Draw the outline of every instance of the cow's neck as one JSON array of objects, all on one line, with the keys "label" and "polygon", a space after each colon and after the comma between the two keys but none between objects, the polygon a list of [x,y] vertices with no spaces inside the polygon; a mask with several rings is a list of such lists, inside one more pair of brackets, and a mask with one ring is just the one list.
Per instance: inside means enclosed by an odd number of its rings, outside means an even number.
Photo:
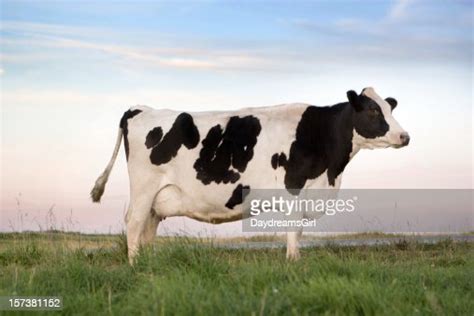
[{"label": "cow's neck", "polygon": [[307,180],[314,179],[327,171],[328,183],[334,187],[336,178],[341,174],[352,156],[353,148],[352,144],[353,132],[353,110],[349,103],[341,103],[328,107],[323,107],[309,106],[303,114],[297,128],[296,138],[291,147],[290,151],[289,160],[286,166],[287,173],[285,179],[285,183],[287,187],[296,188],[300,188],[305,184]]},{"label": "cow's neck", "polygon": [[364,138],[357,133],[355,129],[353,129],[352,146],[352,151],[350,155],[350,159],[351,159],[363,148],[362,145],[364,141]]},{"label": "cow's neck", "polygon": [[332,136],[329,143],[330,144],[327,148],[327,154],[329,158],[328,175],[332,173],[336,177],[342,173],[349,162],[355,155],[359,151],[360,147],[354,140],[354,136],[353,107],[347,102],[337,104],[331,107],[332,113],[330,117],[333,121],[329,124],[327,133]]}]

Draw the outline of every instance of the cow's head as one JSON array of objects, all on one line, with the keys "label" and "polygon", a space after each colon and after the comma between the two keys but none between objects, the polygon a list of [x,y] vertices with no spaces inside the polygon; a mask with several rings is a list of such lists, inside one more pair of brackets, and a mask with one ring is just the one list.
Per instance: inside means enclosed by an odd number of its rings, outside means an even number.
[{"label": "cow's head", "polygon": [[354,139],[361,148],[381,148],[392,147],[399,148],[408,145],[410,138],[408,134],[392,116],[392,111],[397,105],[397,101],[393,98],[382,99],[370,86],[362,90],[361,94],[357,94],[355,91],[351,90],[346,93],[350,104],[355,109],[353,119],[355,132]]}]

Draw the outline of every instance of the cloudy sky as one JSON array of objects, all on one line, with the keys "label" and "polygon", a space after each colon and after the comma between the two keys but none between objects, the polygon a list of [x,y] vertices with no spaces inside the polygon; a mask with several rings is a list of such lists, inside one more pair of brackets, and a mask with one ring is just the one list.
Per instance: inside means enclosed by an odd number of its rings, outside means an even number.
[{"label": "cloudy sky", "polygon": [[[191,111],[237,109],[242,107],[297,102],[326,105],[344,101],[346,90],[373,86],[382,97],[392,96],[400,101],[394,115],[413,138],[410,146],[400,150],[391,149],[359,153],[347,168],[343,180],[344,188],[472,188],[472,99],[473,7],[471,1],[271,1],[182,1],[178,2],[134,1],[1,1],[0,52],[1,110],[1,230],[45,228],[53,222],[57,227],[92,232],[119,231],[122,227],[122,216],[128,200],[128,184],[124,155],[117,161],[101,205],[94,205],[87,199],[91,186],[110,158],[120,117],[129,106],[139,104]],[[218,232],[238,230],[241,225],[200,226],[193,222],[176,219],[165,223],[159,232],[181,230],[187,225]]]}]

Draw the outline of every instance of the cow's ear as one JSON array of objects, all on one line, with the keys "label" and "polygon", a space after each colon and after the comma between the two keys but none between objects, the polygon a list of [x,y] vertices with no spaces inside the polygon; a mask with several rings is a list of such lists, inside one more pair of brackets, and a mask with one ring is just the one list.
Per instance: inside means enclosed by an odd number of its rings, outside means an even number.
[{"label": "cow's ear", "polygon": [[391,97],[389,97],[385,99],[386,102],[390,104],[392,110],[395,109],[398,103],[397,100]]},{"label": "cow's ear", "polygon": [[349,102],[354,108],[357,112],[361,111],[362,109],[362,104],[361,104],[359,95],[353,90],[349,90],[348,92],[347,90],[347,97],[349,101]]}]

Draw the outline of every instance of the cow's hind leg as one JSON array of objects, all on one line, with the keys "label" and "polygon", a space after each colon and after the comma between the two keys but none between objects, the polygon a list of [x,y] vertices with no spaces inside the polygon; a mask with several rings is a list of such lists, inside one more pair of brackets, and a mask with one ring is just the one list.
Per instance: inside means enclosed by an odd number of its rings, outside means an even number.
[{"label": "cow's hind leg", "polygon": [[157,228],[159,224],[162,219],[156,213],[154,209],[151,209],[151,211],[146,221],[144,229],[142,236],[141,244],[144,245],[151,243],[154,239],[156,235]]},{"label": "cow's hind leg", "polygon": [[147,220],[149,219],[152,207],[153,200],[154,198],[154,194],[142,194],[130,200],[131,201],[127,216],[127,235],[128,255],[130,264],[134,264],[134,259],[138,252],[141,241],[143,241],[144,236],[147,226]]}]

